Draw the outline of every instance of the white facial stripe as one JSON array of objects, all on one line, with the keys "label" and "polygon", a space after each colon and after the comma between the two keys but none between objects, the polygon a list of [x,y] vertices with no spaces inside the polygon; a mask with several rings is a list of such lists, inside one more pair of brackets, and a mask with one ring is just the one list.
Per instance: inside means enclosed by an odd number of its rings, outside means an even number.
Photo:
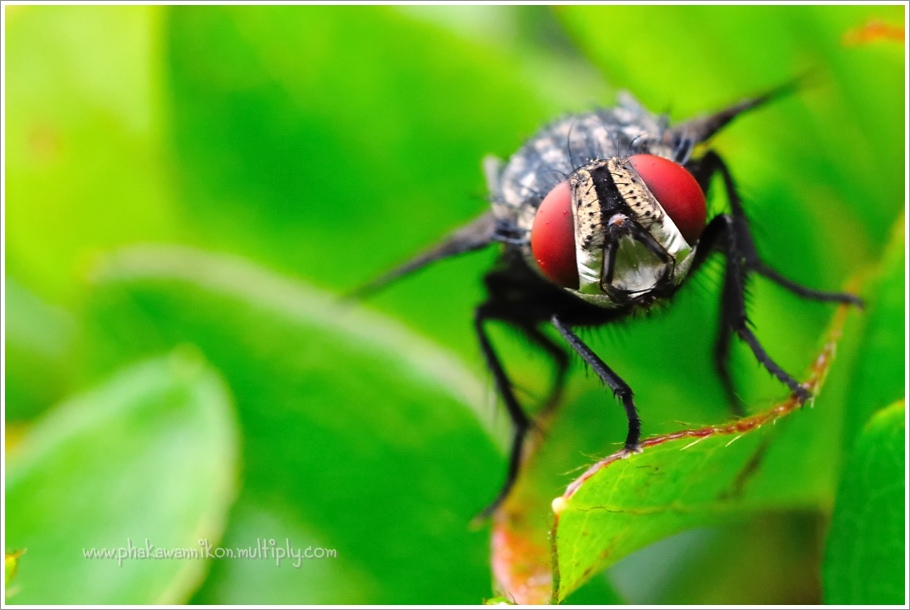
[{"label": "white facial stripe", "polygon": [[603,266],[603,252],[605,236],[603,210],[596,191],[593,177],[590,171],[584,168],[577,171],[570,179],[570,186],[572,190],[572,209],[575,220],[575,239],[576,257],[579,280],[579,292],[589,294],[602,294],[601,285],[601,274]]},{"label": "white facial stripe", "polygon": [[644,229],[649,229],[651,225],[662,220],[666,214],[645,184],[624,158],[613,158],[608,161],[608,168],[619,193],[632,212],[632,216]]}]

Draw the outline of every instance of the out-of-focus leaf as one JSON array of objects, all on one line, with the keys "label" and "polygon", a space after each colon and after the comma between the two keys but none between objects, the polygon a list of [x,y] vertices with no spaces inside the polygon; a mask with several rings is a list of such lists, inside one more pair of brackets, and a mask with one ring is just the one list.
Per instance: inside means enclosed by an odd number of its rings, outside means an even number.
[{"label": "out-of-focus leaf", "polygon": [[486,420],[483,388],[457,359],[386,318],[256,266],[243,259],[181,248],[152,247],[127,250],[112,257],[100,275],[90,311],[96,370],[182,342],[192,342],[223,372],[236,399],[244,432],[244,486],[223,544],[245,547],[264,537],[305,549],[312,545],[337,550],[337,558],[308,560],[300,565],[218,561],[195,601],[205,603],[417,603],[431,599],[470,603],[489,595],[486,535],[466,528],[473,515],[492,497],[504,471],[503,457],[477,419]]},{"label": "out-of-focus leaf", "polygon": [[4,348],[5,364],[5,415],[7,423],[25,420],[36,415],[62,398],[65,391],[71,367],[69,359],[75,327],[73,316],[65,310],[51,306],[7,276],[4,283],[4,301],[7,324]]},{"label": "out-of-focus leaf", "polygon": [[[546,109],[515,67],[501,53],[386,7],[186,7],[171,8],[167,19],[169,84],[173,94],[174,146],[179,159],[181,196],[205,244],[235,252],[325,285],[349,291],[488,209],[481,162],[486,154],[508,155],[557,109]],[[474,353],[473,340],[467,332],[470,308],[480,299],[479,274],[491,257],[482,255],[442,264],[446,271],[423,274],[418,285],[405,281],[376,299],[379,304],[389,304],[415,327]],[[439,324],[439,320],[461,320],[465,323]]]},{"label": "out-of-focus leaf", "polygon": [[[26,604],[171,604],[185,602],[203,578],[207,564],[203,559],[143,558],[139,553],[154,554],[183,549],[202,553],[201,538],[215,546],[224,529],[236,482],[237,430],[228,395],[217,375],[195,356],[177,352],[170,356],[134,365],[98,387],[54,408],[35,424],[8,461],[5,522],[8,548],[26,548],[28,560],[21,563],[16,582],[20,589],[12,602]],[[91,554],[107,552],[112,555],[100,558]]]},{"label": "out-of-focus leaf", "polygon": [[[117,6],[27,6],[8,11],[4,39],[6,53],[5,204],[7,272],[23,286],[56,304],[72,301],[85,258],[98,249],[143,240],[168,238],[175,235],[167,175],[160,145],[162,127],[159,44],[161,7]],[[19,323],[17,318],[9,319],[11,328]]]},{"label": "out-of-focus leaf", "polygon": [[844,426],[844,447],[849,448],[874,411],[884,405],[904,397],[906,361],[905,329],[906,325],[906,269],[905,265],[906,229],[905,219],[903,215],[894,223],[892,235],[879,268],[869,280],[865,292],[868,302],[863,336],[859,351],[860,356],[853,367],[852,380],[848,395],[850,408],[846,411]]},{"label": "out-of-focus leaf", "polygon": [[805,566],[818,564],[824,518],[815,511],[798,512],[773,512],[751,515],[747,518],[690,530],[650,545],[621,560],[607,571],[609,578],[632,605],[680,604],[702,607],[708,605],[728,606],[756,604],[767,605],[820,604],[820,575]]},{"label": "out-of-focus leaf", "polygon": [[840,605],[872,605],[905,604],[907,600],[905,585],[907,555],[905,545],[906,492],[905,487],[906,446],[905,405],[903,400],[877,412],[863,429],[846,464],[826,544],[823,577],[825,603]]},{"label": "out-of-focus leaf", "polygon": [[5,552],[5,580],[4,599],[8,600],[11,597],[18,591],[18,588],[12,581],[17,572],[20,558],[25,552],[23,549],[11,552]]}]

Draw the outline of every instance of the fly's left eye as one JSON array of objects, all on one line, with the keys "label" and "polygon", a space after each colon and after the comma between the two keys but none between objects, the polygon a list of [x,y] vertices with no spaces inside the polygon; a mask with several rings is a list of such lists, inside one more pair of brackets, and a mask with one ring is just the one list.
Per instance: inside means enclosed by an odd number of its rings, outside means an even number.
[{"label": "fly's left eye", "polygon": [[692,174],[679,164],[659,156],[647,154],[638,154],[630,157],[629,162],[676,225],[685,239],[690,244],[697,242],[705,226],[706,218],[706,205],[704,193]]},{"label": "fly's left eye", "polygon": [[555,283],[566,288],[577,289],[579,285],[579,279],[576,260],[574,220],[572,211],[571,190],[568,182],[564,181],[552,189],[542,202],[536,213],[531,232],[531,248],[534,259],[545,276]]}]

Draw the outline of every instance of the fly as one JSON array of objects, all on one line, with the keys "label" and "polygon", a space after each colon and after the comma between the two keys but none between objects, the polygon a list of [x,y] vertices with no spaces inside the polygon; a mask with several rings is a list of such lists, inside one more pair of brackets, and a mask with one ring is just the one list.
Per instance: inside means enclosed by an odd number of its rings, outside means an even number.
[{"label": "fly", "polygon": [[[721,291],[720,327],[715,348],[715,364],[726,394],[737,413],[744,412],[732,384],[728,361],[733,334],[747,344],[759,362],[794,394],[801,404],[810,398],[808,390],[770,358],[747,323],[745,288],[750,274],[758,273],[804,299],[862,305],[862,300],[851,294],[819,291],[796,284],[760,260],[730,171],[719,154],[710,149],[695,158],[693,151],[739,115],[793,90],[794,82],[712,114],[671,125],[666,117],[648,112],[627,92],[620,95],[617,106],[561,118],[539,130],[506,162],[487,157],[484,168],[490,193],[491,209],[425,252],[361,288],[360,296],[437,260],[499,243],[502,255],[484,280],[488,296],[474,312],[474,328],[482,354],[513,425],[509,466],[501,490],[482,515],[490,515],[507,496],[518,476],[524,442],[533,422],[519,403],[505,370],[486,332],[487,321],[496,320],[512,325],[547,354],[555,365],[555,379],[544,405],[553,406],[560,400],[568,370],[568,351],[543,332],[550,325],[612,391],[623,406],[628,422],[623,454],[640,452],[641,426],[630,386],[576,335],[575,328],[602,325],[648,309],[671,298],[712,253],[721,253],[727,259]],[[722,179],[730,210],[707,221],[705,194],[715,174]]]}]

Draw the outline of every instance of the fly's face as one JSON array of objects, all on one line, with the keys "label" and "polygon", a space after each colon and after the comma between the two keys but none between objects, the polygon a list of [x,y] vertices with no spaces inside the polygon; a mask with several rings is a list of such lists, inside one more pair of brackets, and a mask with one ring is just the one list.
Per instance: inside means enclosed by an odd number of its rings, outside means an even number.
[{"label": "fly's face", "polygon": [[539,269],[545,277],[591,303],[608,308],[620,307],[658,297],[680,283],[688,273],[706,218],[705,196],[695,178],[682,166],[663,157],[649,154],[637,154],[627,158],[617,157],[595,161],[579,168],[547,194],[537,211],[531,230],[531,253]]}]

